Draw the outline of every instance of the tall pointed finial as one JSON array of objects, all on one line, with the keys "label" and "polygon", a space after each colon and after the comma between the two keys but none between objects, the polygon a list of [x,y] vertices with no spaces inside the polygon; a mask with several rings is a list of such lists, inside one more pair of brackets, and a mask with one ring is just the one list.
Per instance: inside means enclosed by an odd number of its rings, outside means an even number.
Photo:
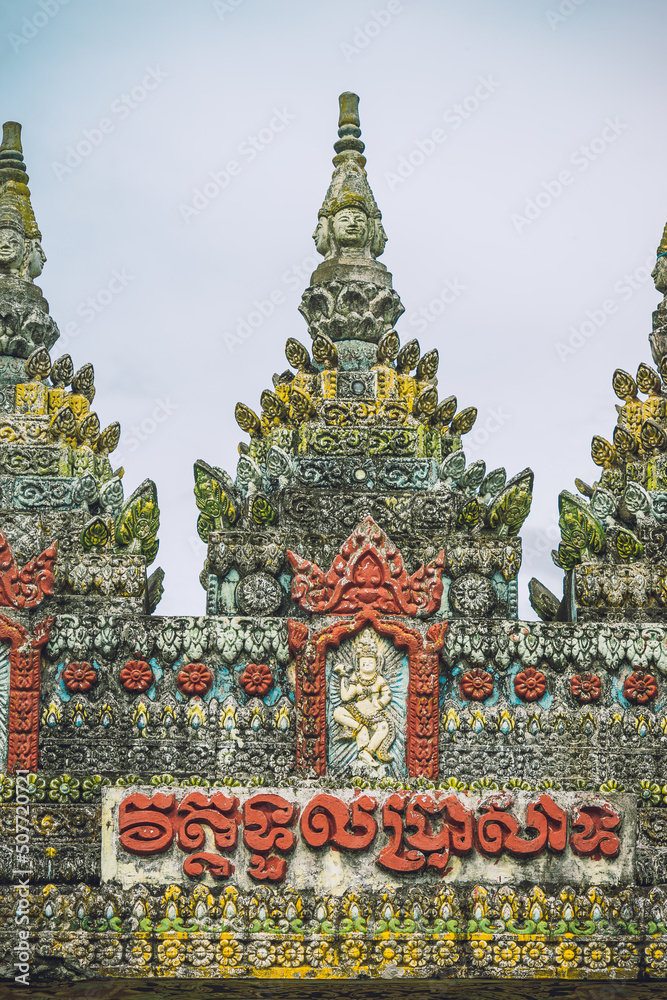
[{"label": "tall pointed finial", "polygon": [[[3,126],[3,136],[0,148],[0,227],[7,221],[16,223],[17,212],[20,217],[25,238],[35,241],[41,240],[41,234],[37,225],[30,199],[30,192],[27,186],[28,177],[23,156],[21,141],[21,125],[16,122],[6,122]],[[22,276],[31,278],[41,272],[41,267],[33,274],[25,274]]]},{"label": "tall pointed finial", "polygon": [[656,289],[663,295],[663,299],[653,313],[652,331],[649,338],[653,358],[664,380],[667,381],[667,225],[665,225],[660,243],[657,249],[657,260],[652,275]]},{"label": "tall pointed finial", "polygon": [[[339,140],[333,145],[337,154],[341,154],[348,151],[353,151],[360,154],[364,153],[365,145],[360,138],[361,134],[359,114],[359,96],[351,92],[345,92],[339,96],[339,109],[338,132]],[[335,166],[342,160],[339,155],[333,161]],[[360,156],[361,167],[365,166],[366,160]]]},{"label": "tall pointed finial", "polygon": [[299,310],[308,323],[311,336],[324,335],[335,342],[340,362],[349,368],[370,366],[375,363],[379,341],[393,326],[403,310],[399,297],[392,287],[392,276],[376,258],[383,253],[387,239],[382,223],[382,217],[368,182],[359,115],[359,97],[350,91],[339,96],[338,139],[334,144],[333,175],[323,203],[319,211],[317,227],[313,235],[317,250],[325,259],[312,274],[310,287],[305,290]]},{"label": "tall pointed finial", "polygon": [[21,142],[21,124],[7,121],[3,126],[3,134],[0,146],[0,356],[27,357],[38,347],[50,348],[59,336],[58,328],[48,313],[48,304],[32,281],[41,273],[46,258],[41,245],[41,236],[32,208]]},{"label": "tall pointed finial", "polygon": [[0,185],[9,180],[13,180],[19,183],[27,184],[29,179],[25,167],[21,142],[21,125],[16,122],[6,122],[3,126],[3,136],[0,148]]},{"label": "tall pointed finial", "polygon": [[[318,225],[313,237],[318,251],[329,261],[336,258],[348,263],[365,260],[372,264],[383,253],[387,238],[381,222],[381,214],[367,180],[365,168],[366,163],[359,119],[359,97],[350,91],[339,96],[338,140],[334,145],[335,155],[333,162],[335,168],[330,185],[318,216]],[[382,265],[374,266],[384,271]]]}]

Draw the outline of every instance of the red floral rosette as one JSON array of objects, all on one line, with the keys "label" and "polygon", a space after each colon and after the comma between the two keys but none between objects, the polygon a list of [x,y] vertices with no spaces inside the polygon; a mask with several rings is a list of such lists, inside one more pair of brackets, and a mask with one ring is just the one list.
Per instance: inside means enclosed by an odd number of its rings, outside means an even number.
[{"label": "red floral rosette", "polygon": [[585,704],[596,701],[601,697],[601,681],[599,676],[591,673],[585,673],[580,675],[575,675],[571,678],[570,683],[571,692],[574,698],[581,703]]},{"label": "red floral rosette", "polygon": [[62,676],[65,686],[70,693],[88,692],[97,681],[97,672],[89,662],[81,661],[83,662],[73,662],[68,665],[63,672]]},{"label": "red floral rosette", "polygon": [[639,670],[632,672],[625,680],[623,688],[623,692],[626,699],[631,703],[645,705],[654,699],[658,693],[658,687],[655,678],[652,674]]},{"label": "red floral rosette", "polygon": [[263,697],[274,686],[274,678],[268,666],[264,664],[248,664],[240,678],[240,683],[246,693],[251,696]]},{"label": "red floral rosette", "polygon": [[547,687],[545,675],[531,666],[516,675],[514,682],[514,689],[516,694],[521,700],[529,702],[538,701],[546,693]]},{"label": "red floral rosette", "polygon": [[119,675],[122,686],[129,692],[144,693],[151,687],[154,682],[154,674],[149,664],[143,660],[131,660],[126,663]]},{"label": "red floral rosette", "polygon": [[177,677],[177,685],[180,691],[187,696],[202,695],[206,693],[211,687],[213,682],[213,676],[209,668],[200,663],[188,663],[181,668]]},{"label": "red floral rosette", "polygon": [[460,680],[460,689],[462,694],[466,699],[476,701],[482,701],[488,698],[493,693],[494,685],[492,674],[478,667],[463,674]]}]

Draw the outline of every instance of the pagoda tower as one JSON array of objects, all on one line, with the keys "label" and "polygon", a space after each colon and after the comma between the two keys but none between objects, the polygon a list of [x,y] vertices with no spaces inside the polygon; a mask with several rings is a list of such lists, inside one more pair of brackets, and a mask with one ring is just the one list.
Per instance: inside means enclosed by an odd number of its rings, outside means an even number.
[{"label": "pagoda tower", "polygon": [[[313,239],[324,260],[313,274],[299,306],[312,341],[311,350],[292,337],[285,344],[289,367],[261,394],[261,414],[240,402],[235,409],[237,422],[250,439],[239,446],[240,456],[234,478],[200,460],[195,465],[195,495],[200,512],[198,532],[209,548],[201,583],[207,588],[209,614],[297,615],[334,609],[335,568],[329,584],[318,583],[318,573],[329,569],[344,543],[348,556],[366,546],[389,550],[414,577],[416,594],[435,585],[441,595],[435,604],[415,602],[419,618],[511,618],[517,616],[517,577],[521,560],[520,527],[530,511],[533,477],[529,468],[508,479],[504,468],[488,470],[481,459],[467,465],[461,438],[472,429],[478,412],[473,405],[459,410],[455,394],[439,398],[437,348],[422,352],[416,339],[402,344],[395,326],[404,310],[389,273],[379,259],[387,241],[379,209],[368,183],[356,94],[341,94],[333,177],[320,211]],[[371,562],[363,562],[372,578]]]},{"label": "pagoda tower", "polygon": [[[157,552],[158,496],[148,480],[125,501],[121,471],[110,464],[120,427],[99,428],[91,367],[49,357],[59,332],[34,281],[45,261],[27,187],[18,124],[6,124],[0,159],[0,974],[3,995],[105,1000],[163,1000],[167,996],[334,1000],[343,997],[545,998],[664,997],[667,966],[667,573],[663,522],[667,518],[666,301],[656,310],[651,341],[655,365],[613,375],[622,402],[612,442],[594,438],[593,457],[603,467],[600,482],[560,496],[562,540],[555,558],[566,574],[562,601],[533,580],[530,593],[541,622],[516,620],[521,527],[530,510],[533,476],[466,462],[463,438],[475,422],[476,409],[438,391],[438,351],[398,337],[402,307],[381,257],[387,238],[367,177],[356,94],[342,94],[332,179],[313,236],[322,258],[300,303],[312,343],[287,340],[288,369],[274,376],[255,409],[239,402],[235,418],[247,437],[231,473],[200,460],[194,465],[198,531],[209,547],[201,578],[208,606],[202,616],[157,616],[163,572],[146,573]],[[662,242],[655,274],[657,288],[667,293],[667,242]]]}]

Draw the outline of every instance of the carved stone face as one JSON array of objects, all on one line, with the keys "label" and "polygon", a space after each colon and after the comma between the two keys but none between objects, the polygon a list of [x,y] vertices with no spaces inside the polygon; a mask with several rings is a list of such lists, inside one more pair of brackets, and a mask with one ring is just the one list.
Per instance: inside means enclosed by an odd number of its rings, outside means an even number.
[{"label": "carved stone face", "polygon": [[46,256],[39,241],[33,239],[28,260],[27,272],[28,276],[32,279],[39,276],[42,272],[44,263],[46,262]]},{"label": "carved stone face", "polygon": [[387,236],[380,220],[376,220],[374,228],[374,235],[371,250],[374,257],[378,257],[383,254],[387,241]]},{"label": "carved stone face", "polygon": [[348,248],[361,249],[367,244],[369,233],[369,220],[364,210],[356,207],[350,207],[339,210],[335,215],[333,221],[333,227],[334,237],[338,246]]},{"label": "carved stone face", "polygon": [[654,281],[656,289],[664,294],[667,294],[667,255],[659,257],[653,270],[651,275]]},{"label": "carved stone face", "polygon": [[0,265],[7,269],[17,270],[21,263],[24,255],[25,242],[23,236],[13,228],[2,228],[0,231]]},{"label": "carved stone face", "polygon": [[318,218],[317,225],[312,237],[315,243],[316,249],[321,255],[326,256],[329,248],[328,220],[322,216]]},{"label": "carved stone face", "polygon": [[369,678],[373,676],[376,671],[376,659],[372,656],[361,655],[359,658],[359,664],[358,668],[359,674],[362,678]]}]

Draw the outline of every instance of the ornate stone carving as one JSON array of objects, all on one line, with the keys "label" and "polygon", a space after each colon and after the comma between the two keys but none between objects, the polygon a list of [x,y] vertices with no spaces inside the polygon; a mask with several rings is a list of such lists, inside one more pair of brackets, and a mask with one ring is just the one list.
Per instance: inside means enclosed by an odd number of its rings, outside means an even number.
[{"label": "ornate stone carving", "polygon": [[394,761],[393,747],[397,736],[397,727],[394,714],[390,708],[393,698],[391,687],[378,662],[378,648],[372,629],[366,629],[359,637],[355,645],[354,664],[351,673],[346,670],[344,663],[339,662],[334,665],[333,671],[338,677],[336,691],[338,704],[333,711],[333,718],[339,729],[338,738],[356,742],[356,760],[373,768],[382,763]]},{"label": "ornate stone carving", "polygon": [[53,570],[57,554],[57,542],[39,555],[32,558],[21,571],[17,567],[7,538],[0,531],[0,606],[29,609],[37,607],[54,591],[54,575]]},{"label": "ornate stone carving", "polygon": [[3,136],[0,148],[0,354],[26,358],[38,347],[50,348],[59,336],[58,327],[49,315],[48,304],[33,281],[41,272],[46,259],[41,246],[41,236],[32,210],[20,138],[21,126],[13,122],[3,124]]},{"label": "ornate stone carving", "polygon": [[32,635],[21,625],[0,614],[0,640],[8,640],[10,644],[9,660],[10,665],[9,717],[6,770],[10,772],[19,769],[35,771],[38,765],[38,747],[39,705],[41,682],[40,660],[42,648],[48,640],[53,618],[48,618],[36,625]]},{"label": "ornate stone carving", "polygon": [[[299,713],[299,727],[297,733],[297,765],[302,772],[313,768],[318,775],[326,772],[326,657],[328,648],[338,648],[342,640],[354,637],[370,626],[378,636],[388,637],[393,644],[407,653],[409,674],[407,696],[407,731],[405,737],[405,766],[409,775],[423,774],[430,777],[437,776],[438,698],[438,651],[442,648],[446,627],[444,623],[432,624],[425,635],[406,626],[402,620],[385,618],[369,607],[350,619],[341,621],[316,632],[309,640],[307,627],[290,621],[290,642],[297,661],[296,696]],[[357,742],[360,752],[367,748],[371,740],[377,741],[377,749],[387,742],[392,728],[387,717],[380,707],[368,717],[372,734],[363,718],[354,718],[355,737],[359,735],[364,746]],[[388,703],[383,682],[378,677],[371,686],[379,685],[375,700]],[[341,714],[336,721],[343,726],[349,725]],[[376,766],[373,756],[369,753],[371,766]],[[362,691],[360,698],[362,703],[365,696]],[[372,708],[372,693],[368,701]],[[358,713],[362,716],[367,714],[365,710]],[[361,734],[360,725],[367,731]]]},{"label": "ornate stone carving", "polygon": [[389,614],[405,614],[410,616],[427,617],[438,609],[443,587],[440,577],[444,564],[444,553],[440,553],[433,562],[421,567],[412,576],[408,576],[400,553],[370,516],[363,521],[342,547],[331,568],[326,574],[316,565],[288,551],[287,556],[290,563],[297,572],[292,582],[292,598],[307,610],[319,613],[348,614],[366,608]]}]

